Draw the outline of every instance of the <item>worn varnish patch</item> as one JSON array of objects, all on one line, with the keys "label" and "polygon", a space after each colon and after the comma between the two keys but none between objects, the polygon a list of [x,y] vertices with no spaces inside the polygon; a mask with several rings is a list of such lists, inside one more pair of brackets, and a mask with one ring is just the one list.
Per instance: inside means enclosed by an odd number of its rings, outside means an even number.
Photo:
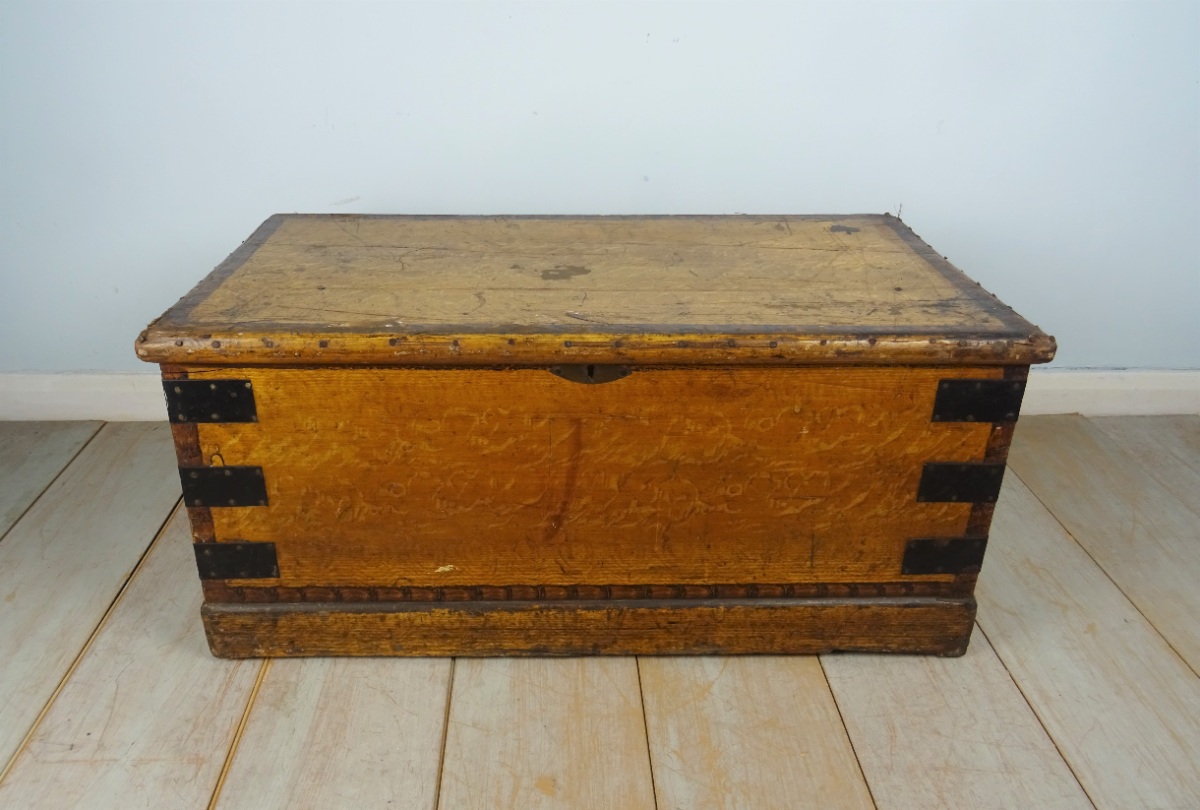
[{"label": "worn varnish patch", "polygon": [[964,276],[895,218],[886,215],[838,217],[459,217],[276,215],[138,340],[138,355],[152,361],[300,364],[308,362],[400,364],[451,362],[544,364],[576,359],[602,362],[773,363],[790,360],[860,362],[898,361],[1015,363],[1044,361],[1053,355],[1053,341]]}]

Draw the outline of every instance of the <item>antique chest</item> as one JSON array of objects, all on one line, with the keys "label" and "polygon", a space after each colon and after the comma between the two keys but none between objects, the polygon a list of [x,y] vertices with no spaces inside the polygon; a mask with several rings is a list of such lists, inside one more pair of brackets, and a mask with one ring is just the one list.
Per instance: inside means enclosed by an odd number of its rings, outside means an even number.
[{"label": "antique chest", "polygon": [[137,339],[137,355],[160,365],[205,602],[201,612],[212,651],[218,656],[803,653],[838,650],[962,654],[973,627],[975,585],[1030,364],[1051,360],[1055,342],[962,274],[895,217],[883,216],[476,217],[276,215]]}]

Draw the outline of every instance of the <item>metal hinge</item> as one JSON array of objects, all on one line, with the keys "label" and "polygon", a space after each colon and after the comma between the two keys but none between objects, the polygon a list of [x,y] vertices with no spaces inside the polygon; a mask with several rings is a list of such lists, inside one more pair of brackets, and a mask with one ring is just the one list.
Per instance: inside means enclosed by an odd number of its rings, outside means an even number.
[{"label": "metal hinge", "polygon": [[267,506],[268,500],[262,468],[255,466],[222,466],[218,467],[179,467],[185,507],[199,507]]},{"label": "metal hinge", "polygon": [[917,496],[918,502],[944,502],[993,503],[998,499],[1005,469],[1004,462],[983,462],[963,463],[929,462],[924,465]]},{"label": "metal hinge", "polygon": [[1017,420],[1026,385],[1025,381],[1001,380],[947,379],[939,382],[932,417],[933,422],[1012,422]]},{"label": "metal hinge", "polygon": [[269,542],[219,542],[193,544],[200,579],[252,579],[275,578],[279,576],[275,543]]},{"label": "metal hinge", "polygon": [[241,423],[258,421],[252,382],[242,379],[222,379],[218,380],[163,380],[163,387],[166,397],[169,420],[174,423]]},{"label": "metal hinge", "polygon": [[987,543],[987,536],[967,536],[946,538],[922,538],[912,539],[907,542],[902,563],[902,575],[947,574],[960,574],[979,570],[982,562]]}]

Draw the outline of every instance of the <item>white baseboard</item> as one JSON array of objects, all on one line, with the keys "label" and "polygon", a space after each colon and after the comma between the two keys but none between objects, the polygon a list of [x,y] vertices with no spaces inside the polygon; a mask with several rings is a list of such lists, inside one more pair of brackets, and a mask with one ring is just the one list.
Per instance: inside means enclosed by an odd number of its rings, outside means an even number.
[{"label": "white baseboard", "polygon": [[160,375],[152,373],[0,373],[0,420],[94,420],[117,421],[166,421],[166,410]]},{"label": "white baseboard", "polygon": [[[0,420],[65,420],[162,421],[166,415],[160,379],[156,373],[0,373]],[[1200,414],[1200,370],[1180,371],[1110,371],[1033,369],[1022,408],[1022,414],[1080,413],[1088,415]]]},{"label": "white baseboard", "polygon": [[1200,413],[1200,370],[1163,371],[1159,370],[1062,370],[1034,368],[1031,372],[1021,411],[1022,415],[1076,413],[1090,416],[1192,414]]}]

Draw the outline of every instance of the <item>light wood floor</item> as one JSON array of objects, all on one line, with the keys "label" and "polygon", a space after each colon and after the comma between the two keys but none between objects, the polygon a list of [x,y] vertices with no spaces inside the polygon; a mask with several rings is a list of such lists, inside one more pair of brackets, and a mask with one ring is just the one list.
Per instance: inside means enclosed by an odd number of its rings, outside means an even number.
[{"label": "light wood floor", "polygon": [[167,426],[141,423],[0,423],[0,766],[0,808],[514,808],[956,808],[1200,808],[1200,416],[1089,419],[1057,415],[1021,421],[979,588],[978,626],[967,655],[958,659],[840,655],[817,657],[221,661],[208,655],[198,615],[201,600]]}]

